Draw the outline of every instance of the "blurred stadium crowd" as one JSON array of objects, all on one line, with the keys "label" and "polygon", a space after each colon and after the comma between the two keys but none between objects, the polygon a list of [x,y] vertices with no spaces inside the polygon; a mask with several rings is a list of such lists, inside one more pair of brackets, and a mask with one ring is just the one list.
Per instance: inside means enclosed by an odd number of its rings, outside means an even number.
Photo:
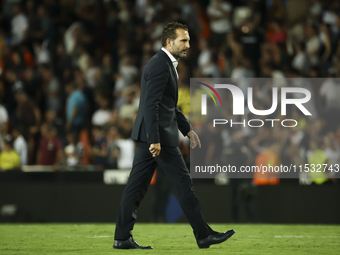
[{"label": "blurred stadium crowd", "polygon": [[[311,87],[313,94],[312,107],[315,111],[312,119],[304,119],[298,111],[290,112],[296,119],[300,119],[298,127],[293,129],[271,128],[259,129],[254,133],[226,131],[230,137],[228,147],[235,141],[247,146],[248,164],[256,164],[257,160],[301,164],[309,161],[339,163],[340,128],[338,119],[340,106],[340,86],[335,78],[340,76],[340,2],[331,0],[203,0],[199,1],[189,0],[162,1],[150,0],[41,0],[4,0],[1,5],[0,28],[0,87],[1,169],[17,168],[21,165],[54,165],[57,170],[61,166],[80,166],[93,165],[100,169],[116,169],[131,168],[134,152],[134,142],[129,138],[138,107],[140,88],[140,76],[145,64],[161,47],[160,39],[164,25],[173,21],[184,23],[189,27],[191,49],[188,58],[180,61],[178,68],[179,78],[179,106],[185,115],[190,116],[190,96],[189,83],[191,77],[271,78],[328,77],[324,81]],[[286,86],[282,83],[255,86],[257,109],[268,109],[271,104],[271,86]],[[209,144],[205,164],[210,162],[218,149]],[[187,140],[183,138],[181,144],[183,154],[186,158],[189,152]],[[258,156],[269,151],[270,154],[260,160]],[[323,182],[333,177],[327,173]],[[223,132],[211,135],[220,136]]]}]

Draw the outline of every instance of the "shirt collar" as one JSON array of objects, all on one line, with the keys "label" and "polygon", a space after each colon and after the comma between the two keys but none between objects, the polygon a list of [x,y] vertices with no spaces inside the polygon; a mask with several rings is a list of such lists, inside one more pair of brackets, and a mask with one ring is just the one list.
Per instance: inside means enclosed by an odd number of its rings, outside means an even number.
[{"label": "shirt collar", "polygon": [[163,50],[168,56],[172,62],[173,64],[174,62],[178,63],[178,61],[172,56],[174,55],[170,55],[172,54],[163,47],[160,49]]}]

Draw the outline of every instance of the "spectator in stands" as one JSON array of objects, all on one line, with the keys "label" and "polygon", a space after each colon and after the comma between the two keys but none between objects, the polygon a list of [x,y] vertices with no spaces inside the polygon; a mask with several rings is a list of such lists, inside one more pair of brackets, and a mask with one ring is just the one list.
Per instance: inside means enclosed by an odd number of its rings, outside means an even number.
[{"label": "spectator in stands", "polygon": [[321,69],[324,71],[328,71],[329,68],[332,67],[332,51],[333,53],[332,44],[332,34],[328,25],[324,24],[320,24],[319,29],[320,27],[320,40],[322,44],[322,46],[320,52],[321,56],[320,57],[321,65],[322,63]]},{"label": "spectator in stands", "polygon": [[212,57],[212,51],[209,47],[207,40],[203,39],[200,39],[199,41],[199,45],[200,53],[198,57],[198,66],[201,70],[204,66],[208,65]]},{"label": "spectator in stands", "polygon": [[0,103],[0,151],[2,150],[3,146],[3,139],[8,132],[8,114],[6,108],[2,105]]},{"label": "spectator in stands", "polygon": [[15,151],[19,154],[21,166],[26,165],[27,165],[27,157],[28,155],[27,144],[22,134],[21,127],[14,127],[12,130],[12,134],[14,139],[14,143],[13,144]]},{"label": "spectator in stands", "polygon": [[212,32],[212,45],[214,48],[218,48],[223,42],[225,38],[227,33],[232,30],[231,16],[232,6],[228,1],[218,0],[211,0],[207,10],[207,13],[210,19],[210,28]]},{"label": "spectator in stands", "polygon": [[56,50],[57,56],[56,70],[56,74],[59,80],[65,82],[69,81],[71,79],[72,69],[71,70],[72,64],[72,60],[70,56],[68,55],[67,55],[65,47],[63,43],[59,43],[57,46]]},{"label": "spectator in stands", "polygon": [[253,20],[249,20],[242,26],[241,31],[242,32],[239,39],[241,44],[243,47],[243,55],[251,61],[253,66],[255,67],[257,75],[259,74],[258,63],[259,58],[260,60],[261,54],[261,45],[263,41],[263,33],[261,32],[260,31],[256,25]]},{"label": "spectator in stands", "polygon": [[124,92],[125,94],[124,99],[125,97],[125,102],[120,108],[119,113],[119,117],[122,119],[127,119],[134,120],[135,115],[138,109],[138,106],[134,104],[133,100],[134,96],[134,91],[128,89]]},{"label": "spectator in stands", "polygon": [[134,143],[132,139],[130,138],[124,138],[121,133],[117,129],[117,135],[116,144],[119,149],[119,156],[117,160],[117,163],[118,169],[131,169],[134,156]]},{"label": "spectator in stands", "polygon": [[116,100],[115,105],[115,107],[120,108],[120,107],[124,102],[124,91],[133,84],[138,74],[138,69],[133,64],[131,56],[124,56],[120,62],[119,74],[116,75],[116,78],[114,90],[114,94],[117,99],[117,97],[121,100]]},{"label": "spectator in stands", "polygon": [[265,171],[260,167],[265,166],[269,169],[269,167],[273,167],[273,168],[280,165],[281,161],[280,157],[282,148],[281,147],[279,141],[273,141],[273,140],[268,142],[268,144],[267,148],[256,157],[255,165],[259,168],[258,171],[254,172],[254,174],[253,183],[257,185],[277,185],[280,183],[279,174],[273,171]]},{"label": "spectator in stands", "polygon": [[42,78],[42,85],[45,91],[46,97],[45,99],[46,101],[47,110],[52,110],[56,112],[58,114],[61,108],[61,99],[60,92],[61,94],[60,88],[60,84],[56,77],[54,76],[53,72],[50,67],[49,67],[45,65],[41,68],[40,67]]},{"label": "spectator in stands", "polygon": [[48,46],[48,41],[35,41],[32,46],[33,46],[34,51],[35,55],[36,63],[39,65],[47,64],[50,65],[53,57],[50,52]]},{"label": "spectator in stands", "polygon": [[57,116],[54,110],[47,110],[45,113],[45,124],[51,125],[55,127],[57,131],[57,135],[58,137],[61,141],[64,144],[66,137],[65,127],[63,119],[58,117]]},{"label": "spectator in stands", "polygon": [[183,114],[188,117],[189,115],[190,117],[190,89],[189,85],[184,82],[180,81],[178,83],[178,102],[177,104]]},{"label": "spectator in stands", "polygon": [[202,67],[201,72],[204,77],[219,78],[221,77],[221,73],[218,67],[217,62],[217,55],[215,54],[214,53],[206,65]]},{"label": "spectator in stands", "polygon": [[77,88],[75,83],[69,83],[65,85],[65,90],[67,95],[68,95],[66,107],[66,129],[70,131],[79,133],[83,125],[85,117],[86,112],[87,102],[85,96],[83,92]]},{"label": "spectator in stands", "polygon": [[102,59],[101,71],[103,78],[110,87],[112,87],[113,79],[113,74],[114,66],[113,68],[112,58],[110,54],[105,54]]},{"label": "spectator in stands", "polygon": [[79,165],[82,158],[84,149],[82,143],[78,141],[76,133],[69,133],[66,138],[67,140],[67,144],[69,144],[65,147],[66,165],[69,166],[74,166]]},{"label": "spectator in stands", "polygon": [[295,46],[295,55],[292,61],[292,67],[299,71],[301,75],[308,75],[310,70],[309,71],[310,67],[309,58],[306,53],[305,50],[305,44],[301,42],[302,43],[297,43]]},{"label": "spectator in stands", "polygon": [[15,118],[15,122],[25,127],[26,132],[23,134],[27,138],[33,136],[38,133],[41,120],[41,113],[39,109],[33,100],[28,96],[24,90],[23,82],[18,81],[13,85],[13,89],[17,103]]},{"label": "spectator in stands", "polygon": [[95,126],[102,126],[109,122],[110,117],[111,115],[111,111],[108,109],[109,105],[109,101],[107,97],[98,93],[96,97],[96,101],[100,108],[96,111],[94,113],[92,117],[92,124]]},{"label": "spectator in stands", "polygon": [[286,34],[282,26],[282,21],[280,20],[273,20],[271,23],[271,25],[273,32],[269,39],[270,39],[270,43],[275,44],[279,43],[284,44],[286,43]]},{"label": "spectator in stands", "polygon": [[319,34],[318,27],[314,25],[306,24],[306,39],[307,37],[306,46],[306,50],[308,57],[309,55],[311,65],[313,66],[317,66],[319,62],[319,53],[321,46],[321,41],[319,37]]},{"label": "spectator in stands", "polygon": [[[50,17],[48,16],[46,8],[43,5],[39,5],[37,9],[37,16],[36,24],[34,24],[34,28],[31,32],[31,37],[35,40],[39,40],[52,39],[52,36],[54,31],[52,28],[52,23]],[[52,43],[54,42],[49,42]]]},{"label": "spectator in stands", "polygon": [[55,166],[56,170],[58,167],[59,163],[63,156],[63,151],[62,146],[60,141],[56,135],[57,132],[55,128],[51,125],[43,124],[41,127],[41,133],[42,137],[41,138],[37,155],[37,164],[40,165],[44,165]]},{"label": "spectator in stands", "polygon": [[337,96],[340,92],[340,86],[339,81],[330,77],[331,78],[327,79],[323,82],[321,87],[319,93],[323,100],[323,108],[327,110],[338,109],[339,111],[340,107],[340,103]]},{"label": "spectator in stands", "polygon": [[100,169],[98,170],[103,170],[106,168],[107,162],[107,141],[103,128],[99,127],[100,126],[96,126],[92,128],[92,133],[94,141],[94,145],[92,151],[92,152],[94,159],[94,164]]},{"label": "spectator in stands", "polygon": [[19,51],[16,50],[12,52],[12,67],[15,72],[20,74],[24,71],[27,66],[25,65],[27,65],[24,61],[22,57],[22,56]]},{"label": "spectator in stands", "polygon": [[[5,106],[9,114],[11,114],[16,111],[15,110],[17,103],[15,99],[15,88],[17,88],[13,85],[17,84],[16,86],[20,87],[18,88],[23,88],[23,86],[17,86],[21,84],[22,84],[18,76],[18,75],[14,69],[10,68],[6,70],[4,77],[5,78],[4,85],[2,92],[3,93],[2,97],[2,101]],[[7,65],[11,65],[9,62]],[[19,82],[19,83],[16,82],[20,81]]]},{"label": "spectator in stands", "polygon": [[0,103],[0,135],[3,134],[1,135],[7,134],[8,130],[8,121],[9,121],[7,109],[2,105]]},{"label": "spectator in stands", "polygon": [[13,140],[11,136],[9,135],[7,135],[4,140],[4,149],[0,154],[0,170],[4,171],[9,170],[19,169],[20,167],[20,158],[18,154],[13,148]]},{"label": "spectator in stands", "polygon": [[114,126],[110,128],[107,133],[107,168],[112,169],[116,169],[118,168],[118,164],[117,162],[120,155],[120,149],[118,146],[116,141],[118,137],[118,132],[116,127]]},{"label": "spectator in stands", "polygon": [[24,89],[29,97],[32,98],[39,107],[44,104],[46,103],[41,101],[45,100],[43,92],[40,88],[41,84],[41,83],[37,76],[33,68],[26,68],[23,74],[23,77]]},{"label": "spectator in stands", "polygon": [[14,46],[16,46],[23,42],[27,36],[28,25],[28,20],[26,16],[23,12],[20,4],[15,4],[13,7],[13,11],[14,15],[11,21],[11,30],[12,34],[11,43]]},{"label": "spectator in stands", "polygon": [[[309,150],[307,153],[308,166],[307,167],[309,176],[312,183],[319,185],[330,182],[333,172],[329,171],[327,166],[327,171],[323,171],[324,169],[324,165],[325,163],[328,167],[330,164],[330,162],[328,157],[326,153],[322,148],[321,150],[321,144],[322,142],[316,139],[312,139],[310,142],[309,146]],[[322,171],[318,171],[318,165],[321,166]]]}]

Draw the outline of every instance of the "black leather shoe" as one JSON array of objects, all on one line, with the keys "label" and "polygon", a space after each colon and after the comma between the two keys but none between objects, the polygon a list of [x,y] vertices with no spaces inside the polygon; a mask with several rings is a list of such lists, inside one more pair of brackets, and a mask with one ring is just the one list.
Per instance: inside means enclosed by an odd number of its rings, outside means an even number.
[{"label": "black leather shoe", "polygon": [[116,249],[154,249],[150,246],[141,246],[131,237],[128,239],[123,241],[117,240],[114,241],[113,248]]},{"label": "black leather shoe", "polygon": [[208,248],[211,246],[209,245],[217,244],[221,243],[229,239],[229,238],[236,232],[232,229],[222,233],[216,232],[214,232],[205,238],[198,240],[197,243],[200,249],[201,248]]}]

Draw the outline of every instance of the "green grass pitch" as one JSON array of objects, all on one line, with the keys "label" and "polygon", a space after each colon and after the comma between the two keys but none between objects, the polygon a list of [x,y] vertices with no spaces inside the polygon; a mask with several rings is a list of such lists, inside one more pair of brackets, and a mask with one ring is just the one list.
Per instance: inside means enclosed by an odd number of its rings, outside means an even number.
[{"label": "green grass pitch", "polygon": [[212,228],[217,231],[225,231],[231,228],[236,230],[235,235],[224,243],[212,246],[208,249],[198,249],[189,224],[149,224],[137,223],[133,232],[136,241],[143,245],[151,245],[155,249],[146,251],[140,250],[116,250],[112,249],[114,229],[114,224],[0,224],[0,255],[14,254],[16,255],[27,254],[159,254],[163,255],[170,254],[293,254],[340,254],[340,225],[299,225],[223,224],[211,224]]}]

